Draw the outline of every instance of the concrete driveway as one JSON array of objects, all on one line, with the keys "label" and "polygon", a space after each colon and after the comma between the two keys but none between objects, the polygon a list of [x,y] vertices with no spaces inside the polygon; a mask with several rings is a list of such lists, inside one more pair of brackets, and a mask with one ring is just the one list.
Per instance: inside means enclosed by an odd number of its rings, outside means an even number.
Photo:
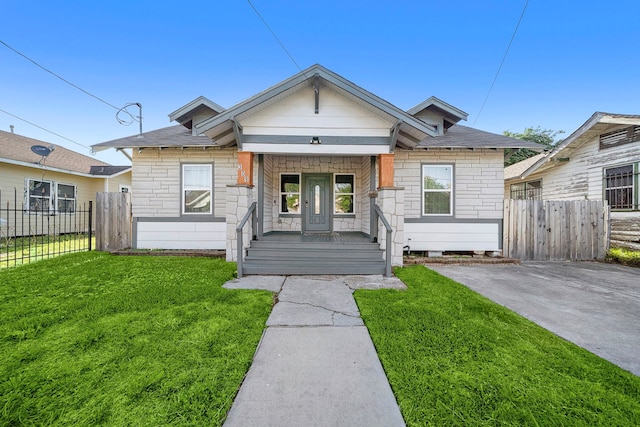
[{"label": "concrete driveway", "polygon": [[640,376],[640,269],[596,262],[526,262],[519,265],[479,265],[459,266],[449,265],[427,266],[533,321],[552,332],[592,352],[633,373]]}]

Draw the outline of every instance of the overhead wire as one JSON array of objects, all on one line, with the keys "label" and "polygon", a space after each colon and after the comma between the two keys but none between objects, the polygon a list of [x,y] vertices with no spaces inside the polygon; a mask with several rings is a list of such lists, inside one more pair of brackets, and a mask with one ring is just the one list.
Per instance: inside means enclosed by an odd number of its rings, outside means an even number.
[{"label": "overhead wire", "polygon": [[247,0],[248,3],[272,35],[289,58],[295,65],[299,71],[303,71],[302,69],[282,42],[260,13],[251,1],[252,0]]},{"label": "overhead wire", "polygon": [[0,43],[17,54],[21,56],[35,65],[64,82],[73,87],[79,90],[89,96],[117,110],[120,110],[120,108],[89,92],[82,88],[69,81],[47,68],[37,62],[26,55],[20,52],[0,39]]},{"label": "overhead wire", "polygon": [[0,108],[0,112],[15,118],[29,124],[38,128],[54,135],[70,142],[79,146],[87,149],[93,151],[91,148],[59,134],[48,129],[42,126],[36,124],[18,116],[8,112]]},{"label": "overhead wire", "polygon": [[492,82],[479,111],[475,118],[472,126],[476,126],[475,125],[483,110],[487,102],[496,82],[498,77],[507,57],[520,25],[524,16],[526,10],[530,0],[526,0],[524,6],[517,23],[508,45]]}]

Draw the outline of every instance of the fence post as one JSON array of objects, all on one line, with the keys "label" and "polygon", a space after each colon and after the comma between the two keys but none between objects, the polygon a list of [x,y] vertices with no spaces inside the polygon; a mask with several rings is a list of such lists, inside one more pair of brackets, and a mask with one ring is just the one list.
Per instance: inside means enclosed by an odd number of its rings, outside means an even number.
[{"label": "fence post", "polygon": [[89,214],[88,223],[88,235],[89,237],[88,246],[90,252],[92,249],[92,201],[89,201],[89,205],[88,216]]}]

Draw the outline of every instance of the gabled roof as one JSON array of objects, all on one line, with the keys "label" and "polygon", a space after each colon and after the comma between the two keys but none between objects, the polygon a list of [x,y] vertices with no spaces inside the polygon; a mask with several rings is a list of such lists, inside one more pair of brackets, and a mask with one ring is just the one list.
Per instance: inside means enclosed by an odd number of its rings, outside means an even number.
[{"label": "gabled roof", "polygon": [[101,151],[110,148],[122,149],[125,148],[157,148],[180,147],[208,147],[215,145],[206,135],[193,136],[191,131],[181,125],[175,125],[143,133],[141,137],[137,135],[121,138],[93,145],[92,147],[97,151]]},{"label": "gabled roof", "polygon": [[407,112],[413,116],[415,116],[425,110],[429,110],[434,111],[442,115],[446,120],[452,124],[454,124],[462,120],[467,120],[468,114],[465,112],[445,102],[434,96],[431,97],[410,109]]},{"label": "gabled roof", "polygon": [[[3,131],[0,131],[0,162],[10,163],[25,166],[39,167],[44,166],[66,172],[80,174],[92,175],[92,167],[115,168],[109,164],[67,149],[61,146],[56,146],[46,142]],[[35,153],[30,148],[35,145],[50,146],[55,147],[51,153],[45,158]],[[119,170],[113,173],[118,173],[125,169],[131,168],[129,166],[121,166]]]},{"label": "gabled roof", "polygon": [[183,125],[188,128],[192,128],[192,120],[195,115],[202,114],[207,114],[211,116],[214,116],[224,111],[225,109],[216,103],[203,96],[200,96],[177,110],[169,114],[170,121],[175,121]]},{"label": "gabled roof", "polygon": [[[405,142],[409,145],[414,145],[412,141],[419,140],[427,136],[432,136],[436,134],[434,127],[425,123],[379,97],[354,84],[346,79],[317,64],[300,72],[278,84],[246,100],[241,102],[217,115],[196,125],[195,134],[206,134],[213,139],[224,133],[228,133],[237,117],[245,117],[253,111],[259,110],[278,101],[282,97],[306,87],[322,84],[328,84],[339,93],[359,103],[400,124],[400,134],[397,139],[399,143]],[[403,134],[409,135],[405,141]]]},{"label": "gabled roof", "polygon": [[594,138],[612,128],[622,125],[640,125],[640,115],[632,115],[616,114],[601,112],[596,112],[575,131],[555,147],[548,155],[539,157],[535,162],[526,159],[509,167],[513,167],[527,161],[527,164],[517,167],[523,170],[518,175],[514,175],[510,172],[511,178],[507,178],[505,168],[505,179],[524,178],[543,168],[552,167],[560,163],[551,162],[556,159],[568,159],[575,150]]},{"label": "gabled roof", "polygon": [[430,137],[420,141],[416,148],[474,148],[479,149],[483,148],[496,149],[519,148],[526,148],[538,151],[544,148],[539,144],[533,142],[517,139],[472,128],[460,125],[454,125],[447,130],[444,134],[433,138]]}]

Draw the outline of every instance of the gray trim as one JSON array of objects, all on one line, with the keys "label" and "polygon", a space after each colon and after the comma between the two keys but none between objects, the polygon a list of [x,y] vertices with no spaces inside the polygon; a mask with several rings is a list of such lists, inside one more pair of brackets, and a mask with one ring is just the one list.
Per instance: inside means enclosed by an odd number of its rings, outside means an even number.
[{"label": "gray trim", "polygon": [[137,249],[137,237],[138,227],[137,222],[138,224],[138,218],[133,216],[132,221],[132,249]]},{"label": "gray trim", "polygon": [[[456,180],[456,164],[453,162],[424,162],[420,164],[420,185],[421,199],[420,212],[421,216],[431,218],[455,218],[456,206],[456,193],[457,189]],[[432,214],[428,215],[424,214],[424,181],[423,177],[422,172],[424,166],[452,166],[452,173],[451,171],[452,178],[451,201],[451,215],[443,214]]]},{"label": "gray trim", "polygon": [[264,179],[265,172],[264,171],[264,159],[263,154],[258,154],[258,203],[257,207],[258,211],[258,224],[257,237],[261,239],[263,235],[264,223],[264,206],[265,202]]},{"label": "gray trim", "polygon": [[168,115],[170,120],[170,121],[174,121],[190,114],[194,110],[199,107],[204,106],[212,110],[217,113],[222,113],[225,109],[219,105],[203,96],[199,96],[199,97],[190,102],[176,110]]},{"label": "gray trim", "polygon": [[[244,140],[242,130],[243,132],[243,129],[239,122],[234,118],[231,119],[231,120],[233,127],[233,131],[235,135],[236,140],[236,144],[239,150],[241,151]],[[218,139],[221,138],[220,136]]]},{"label": "gray trim", "polygon": [[394,152],[396,146],[400,128],[403,122],[399,118],[391,130],[390,135],[390,152]]},{"label": "gray trim", "polygon": [[[179,213],[180,217],[192,218],[196,217],[200,217],[209,218],[209,222],[214,217],[215,213],[215,167],[214,162],[180,162],[180,183],[179,181],[180,189],[180,202]],[[184,203],[184,199],[183,176],[184,169],[182,168],[186,165],[211,165],[211,214],[187,213],[183,213]]]},{"label": "gray trim", "polygon": [[318,73],[314,73],[314,82],[313,84],[315,96],[315,114],[319,114],[319,96],[320,82],[320,78]]},{"label": "gray trim", "polygon": [[408,110],[407,112],[412,115],[415,115],[426,109],[431,106],[436,107],[454,117],[458,121],[461,119],[466,121],[468,116],[467,113],[445,102],[434,96],[431,96],[426,100]]},{"label": "gray trim", "polygon": [[322,145],[334,145],[385,146],[389,145],[389,137],[373,137],[351,136],[333,136],[311,135],[303,136],[281,135],[242,135],[243,141],[245,143],[279,144],[300,145],[310,144],[311,137],[319,137]]},{"label": "gray trim", "polygon": [[215,217],[212,215],[202,215],[195,217],[188,216],[174,217],[134,217],[134,221],[145,222],[168,222],[172,223],[187,222],[226,222],[226,217]]},{"label": "gray trim", "polygon": [[[333,181],[334,173],[301,173],[301,209],[301,230],[303,234],[307,232],[307,208],[307,203],[303,202],[304,198],[303,196],[307,196],[307,181],[310,177],[323,178],[328,178],[328,186],[327,191],[328,195],[331,199],[327,201],[327,216],[329,229],[328,232],[333,232],[334,225],[333,222],[334,217],[332,204],[333,194]],[[316,232],[313,230],[308,230],[310,232]],[[325,232],[323,229],[319,232]],[[305,207],[302,207],[303,203]]]}]

